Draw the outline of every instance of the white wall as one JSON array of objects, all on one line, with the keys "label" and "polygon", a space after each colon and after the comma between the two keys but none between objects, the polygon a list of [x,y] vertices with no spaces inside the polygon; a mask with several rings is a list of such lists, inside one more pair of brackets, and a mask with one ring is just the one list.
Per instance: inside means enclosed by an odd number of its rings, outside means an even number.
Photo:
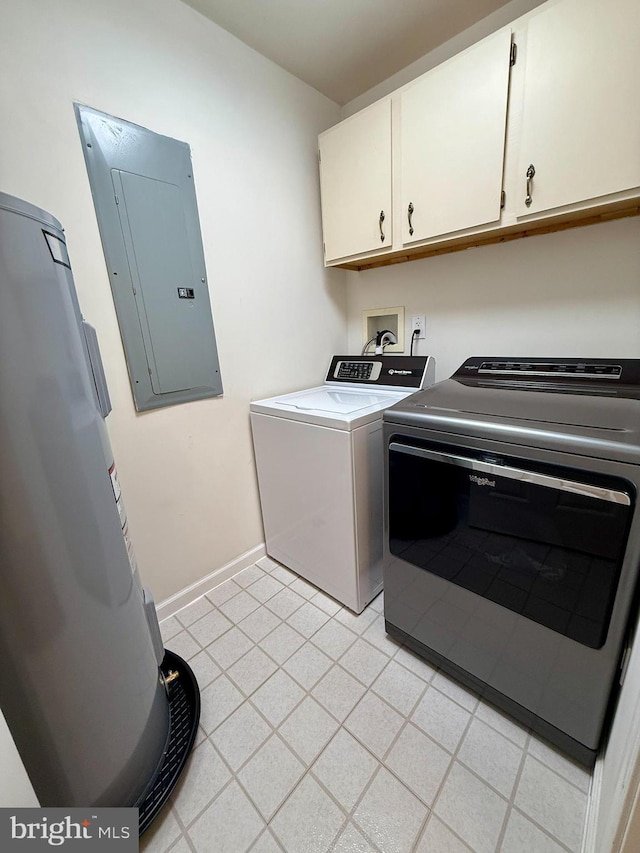
[{"label": "white wall", "polygon": [[[323,270],[316,154],[318,132],[340,120],[339,107],[177,0],[55,0],[0,0],[2,47],[0,54],[0,190],[22,197],[54,214],[65,226],[80,302],[85,316],[97,327],[114,408],[107,422],[123,487],[142,578],[160,601],[264,541],[247,413],[250,399],[317,384],[332,353],[344,349],[346,338],[344,272]],[[135,414],[72,104],[75,100],[190,143],[225,397],[139,415]]]},{"label": "white wall", "polygon": [[362,346],[362,313],[365,309],[405,305],[405,342],[410,340],[409,322],[413,313],[426,314],[426,341],[420,341],[417,352],[435,355],[437,380],[448,377],[469,355],[520,356],[583,356],[640,357],[640,218],[633,218],[488,246],[362,272],[348,272],[349,349],[355,351]]}]

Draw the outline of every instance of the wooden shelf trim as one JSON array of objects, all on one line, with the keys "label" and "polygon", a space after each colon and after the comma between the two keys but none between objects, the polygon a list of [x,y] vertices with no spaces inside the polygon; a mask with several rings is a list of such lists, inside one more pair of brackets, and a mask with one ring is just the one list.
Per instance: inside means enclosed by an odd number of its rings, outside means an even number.
[{"label": "wooden shelf trim", "polygon": [[539,223],[519,224],[480,235],[474,235],[455,239],[443,244],[417,247],[376,258],[372,258],[332,265],[338,268],[356,271],[360,271],[422,259],[492,244],[503,243],[517,239],[562,231],[573,228],[640,215],[640,207],[637,203],[632,206],[603,210],[594,214],[594,210],[586,211],[577,216],[573,214],[571,218],[559,217]]}]

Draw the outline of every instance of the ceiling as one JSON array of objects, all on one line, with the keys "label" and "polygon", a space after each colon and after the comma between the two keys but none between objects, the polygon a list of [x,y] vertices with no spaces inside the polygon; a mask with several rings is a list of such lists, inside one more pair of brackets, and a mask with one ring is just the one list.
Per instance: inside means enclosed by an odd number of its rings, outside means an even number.
[{"label": "ceiling", "polygon": [[342,106],[504,5],[509,0],[183,0],[189,5],[256,50]]}]

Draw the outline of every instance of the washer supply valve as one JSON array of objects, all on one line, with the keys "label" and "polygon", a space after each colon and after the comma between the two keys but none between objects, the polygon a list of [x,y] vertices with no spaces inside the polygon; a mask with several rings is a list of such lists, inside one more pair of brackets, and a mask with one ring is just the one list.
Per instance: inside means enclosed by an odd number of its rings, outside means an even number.
[{"label": "washer supply valve", "polygon": [[375,354],[383,354],[384,347],[388,345],[397,343],[397,337],[391,330],[385,329],[376,333],[376,341]]}]

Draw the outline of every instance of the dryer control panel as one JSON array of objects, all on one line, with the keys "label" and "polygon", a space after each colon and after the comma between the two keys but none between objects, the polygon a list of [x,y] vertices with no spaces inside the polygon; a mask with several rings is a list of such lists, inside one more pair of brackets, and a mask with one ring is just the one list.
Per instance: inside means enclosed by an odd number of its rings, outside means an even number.
[{"label": "dryer control panel", "polygon": [[638,398],[640,394],[640,359],[603,359],[555,358],[471,357],[466,360],[451,378],[467,385],[488,385],[510,388],[534,387],[538,390],[558,390],[573,394],[594,393],[599,395]]}]

